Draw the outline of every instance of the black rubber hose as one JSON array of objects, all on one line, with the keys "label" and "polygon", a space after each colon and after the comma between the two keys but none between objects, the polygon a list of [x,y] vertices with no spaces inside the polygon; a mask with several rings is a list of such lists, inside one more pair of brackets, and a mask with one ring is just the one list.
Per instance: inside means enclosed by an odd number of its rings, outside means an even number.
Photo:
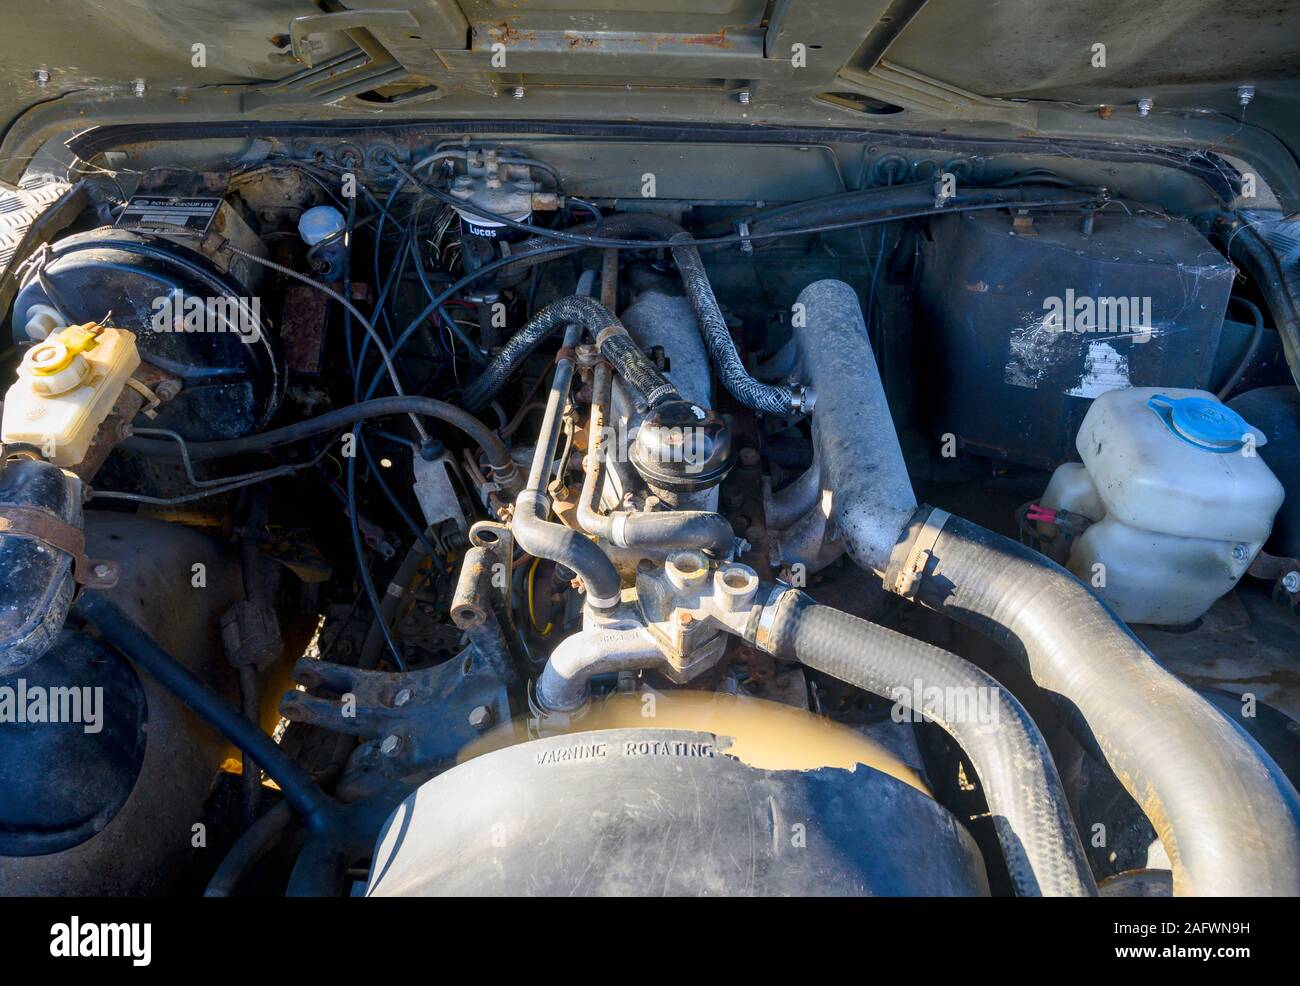
[{"label": "black rubber hose", "polygon": [[[745,368],[732,340],[693,238],[678,224],[664,217],[648,214],[622,213],[604,220],[603,234],[612,237],[652,237],[673,242],[672,254],[698,322],[716,371],[731,394],[745,406],[768,413],[789,415],[803,410],[800,395],[787,388],[765,384],[751,376]],[[524,259],[531,250],[540,250],[551,245],[551,241],[538,237],[524,242],[516,252]],[[589,224],[571,229],[574,234],[586,234],[595,225]],[[933,201],[933,186],[928,184],[929,200]],[[547,252],[541,259],[551,259],[556,254]],[[627,371],[620,367],[620,375],[627,379]]]},{"label": "black rubber hose", "polygon": [[619,374],[653,406],[669,398],[665,394],[677,392],[626,333],[617,317],[597,301],[584,295],[573,295],[555,301],[538,312],[513,336],[485,369],[464,391],[462,402],[466,409],[475,413],[487,406],[500,390],[544,340],[570,324],[581,325],[594,340],[608,329],[613,329],[600,344],[601,353],[614,365]]},{"label": "black rubber hose", "polygon": [[[428,416],[459,429],[484,450],[491,468],[508,492],[516,492],[520,481],[517,468],[502,440],[477,418],[458,407],[432,398],[408,395],[369,400],[338,409],[279,428],[240,438],[185,444],[190,457],[194,462],[266,451],[271,448],[331,431],[366,419],[406,413]],[[175,443],[133,438],[123,444],[132,451],[174,457],[180,454]]]},{"label": "black rubber hose", "polygon": [[794,660],[860,688],[891,699],[932,720],[951,735],[971,761],[980,778],[1014,889],[1019,896],[1089,896],[1098,893],[1048,746],[1028,712],[996,679],[959,656],[827,606],[817,605],[801,593],[789,590],[780,598],[767,647],[775,656]]},{"label": "black rubber hose", "polygon": [[96,591],[84,590],[74,605],[73,612],[96,629],[102,637],[227,739],[252,756],[279,787],[287,803],[301,816],[309,837],[294,867],[287,893],[291,895],[334,896],[349,861],[365,857],[380,828],[395,805],[387,795],[343,805],[326,795],[308,773],[270,738],[136,626],[114,603]]},{"label": "black rubber hose", "polygon": [[1208,896],[1300,896],[1300,797],[1275,764],[1249,735],[1161,666],[1110,609],[1070,573],[1033,550],[958,517],[946,520],[934,544],[917,592],[919,601],[992,637],[1024,662],[1036,683],[1063,699],[1079,740],[1102,756],[1153,824],[1172,864],[1175,894]]},{"label": "black rubber hose", "polygon": [[618,319],[597,302],[583,295],[575,295],[559,299],[537,312],[519,331],[514,334],[478,377],[464,389],[462,405],[471,412],[477,412],[486,407],[500,390],[544,340],[571,324],[581,325],[593,336]]},{"label": "black rubber hose", "polygon": [[709,281],[704,265],[689,233],[681,232],[671,237],[674,244],[672,254],[710,354],[714,369],[727,389],[738,402],[754,410],[775,415],[793,415],[805,409],[802,397],[790,388],[765,384],[749,374],[737,351]]},{"label": "black rubber hose", "polygon": [[518,496],[511,526],[517,542],[529,555],[554,561],[576,573],[583,581],[589,601],[598,608],[609,608],[618,602],[621,582],[618,570],[597,544],[578,531],[546,519],[550,511],[550,502],[545,493],[538,491],[525,491]]},{"label": "black rubber hose", "polygon": [[656,548],[693,549],[705,552],[716,558],[726,557],[737,539],[729,521],[717,512],[690,510],[672,510],[668,511],[630,513],[623,524],[621,538],[623,546],[633,548],[639,547]]},{"label": "black rubber hose", "polygon": [[1278,256],[1261,233],[1248,223],[1242,223],[1231,217],[1223,217],[1220,222],[1230,259],[1235,258],[1248,269],[1265,301],[1282,342],[1283,352],[1294,381],[1300,386],[1300,285],[1289,283],[1289,273],[1283,266]]},{"label": "black rubber hose", "polygon": [[[936,198],[936,181],[927,181],[894,186],[864,189],[802,203],[793,203],[755,214],[748,219],[752,233],[766,233],[852,221],[893,210],[934,206]],[[944,203],[943,209],[958,211],[965,207],[995,204],[1011,207],[1053,203],[1061,200],[1061,189],[1048,187],[998,188],[977,188],[958,184],[955,194]]]},{"label": "black rubber hose", "polygon": [[1253,326],[1250,339],[1245,350],[1216,392],[1220,401],[1226,403],[1230,398],[1253,363],[1263,340],[1265,330],[1263,314],[1259,308],[1248,300],[1239,296],[1231,296],[1229,301],[1236,301],[1251,314]]},{"label": "black rubber hose", "polygon": [[284,836],[294,818],[294,813],[289,801],[283,801],[266,812],[244,831],[229,852],[225,856],[210,880],[204,892],[204,897],[228,897],[233,895],[251,871]]},{"label": "black rubber hose", "polygon": [[[632,514],[620,513],[616,528],[615,516],[601,512],[602,491],[605,485],[606,430],[610,409],[612,379],[610,367],[599,363],[594,369],[592,379],[592,396],[588,426],[589,436],[584,479],[576,512],[579,525],[590,534],[613,541],[623,547],[635,547],[697,549],[718,557],[727,557],[735,542],[732,526],[721,514],[705,511],[672,511]],[[620,539],[614,540],[616,529]]]},{"label": "black rubber hose", "polygon": [[185,705],[256,760],[279,787],[285,797],[308,823],[327,827],[337,805],[323,793],[310,776],[267,735],[162,648],[128,618],[114,603],[97,591],[83,590],[72,610],[99,631],[102,638],[154,678]]}]

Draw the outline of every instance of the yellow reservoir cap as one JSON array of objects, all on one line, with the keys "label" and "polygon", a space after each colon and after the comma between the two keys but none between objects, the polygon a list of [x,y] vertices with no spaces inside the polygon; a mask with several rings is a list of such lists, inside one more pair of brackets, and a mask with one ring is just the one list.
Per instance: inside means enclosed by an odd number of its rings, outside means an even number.
[{"label": "yellow reservoir cap", "polygon": [[61,372],[73,363],[76,357],[96,347],[105,327],[93,322],[77,326],[70,326],[52,334],[31,349],[26,358],[31,374],[39,376],[48,376]]}]

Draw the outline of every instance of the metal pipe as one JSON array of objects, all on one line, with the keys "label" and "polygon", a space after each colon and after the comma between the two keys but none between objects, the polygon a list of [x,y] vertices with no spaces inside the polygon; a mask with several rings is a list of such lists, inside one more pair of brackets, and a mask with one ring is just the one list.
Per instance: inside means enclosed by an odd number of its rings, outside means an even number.
[{"label": "metal pipe", "polygon": [[572,712],[582,707],[590,696],[590,679],[596,675],[626,670],[640,670],[663,662],[662,650],[645,627],[618,629],[594,628],[570,635],[555,648],[537,682],[536,699],[545,712]]},{"label": "metal pipe", "polygon": [[796,332],[803,370],[817,397],[811,425],[820,468],[820,489],[831,493],[830,520],[855,563],[883,575],[900,532],[906,527],[917,505],[855,290],[840,280],[821,280],[807,286],[797,297],[805,317],[805,326]]},{"label": "metal pipe", "polygon": [[[546,491],[563,424],[563,413],[575,367],[574,347],[581,341],[584,325],[574,322],[567,327],[562,347],[558,355],[542,423],[525,490],[517,496],[512,527],[516,541],[528,554],[557,562],[572,570],[584,583],[589,604],[599,609],[611,608],[618,603],[622,583],[616,567],[598,546],[579,531],[548,521],[552,503]],[[579,289],[589,291],[594,283],[595,271],[585,271]]]}]

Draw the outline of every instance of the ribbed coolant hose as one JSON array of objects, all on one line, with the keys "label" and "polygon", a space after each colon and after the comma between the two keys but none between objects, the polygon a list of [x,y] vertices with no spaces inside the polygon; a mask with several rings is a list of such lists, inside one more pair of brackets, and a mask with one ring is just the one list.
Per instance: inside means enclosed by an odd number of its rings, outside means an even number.
[{"label": "ribbed coolant hose", "polygon": [[620,376],[652,406],[678,396],[676,390],[652,362],[632,341],[617,317],[592,298],[580,294],[557,300],[536,313],[506,344],[479,376],[464,391],[462,405],[474,413],[485,407],[545,339],[571,324],[581,325],[591,337],[597,340],[601,354],[613,365]]},{"label": "ribbed coolant hose", "polygon": [[[925,524],[931,508],[922,508],[913,524],[913,545],[923,537],[929,548],[909,568],[921,570],[914,592],[920,602],[986,634],[1023,661],[1037,684],[1060,697],[1079,741],[1099,753],[1153,825],[1173,866],[1174,894],[1206,896],[1300,896],[1300,796],[1272,760],[1245,731],[1155,661],[1148,650],[1104,604],[1070,573],[1033,550],[956,516]],[[905,544],[898,555],[915,553]]]},{"label": "ribbed coolant hose", "polygon": [[817,605],[801,593],[788,589],[769,608],[771,622],[760,645],[778,657],[793,660],[864,690],[898,701],[944,728],[969,758],[980,780],[1015,892],[1021,896],[1090,896],[1097,892],[1060,780],[1044,738],[1024,707],[990,675],[954,654],[827,606]]}]

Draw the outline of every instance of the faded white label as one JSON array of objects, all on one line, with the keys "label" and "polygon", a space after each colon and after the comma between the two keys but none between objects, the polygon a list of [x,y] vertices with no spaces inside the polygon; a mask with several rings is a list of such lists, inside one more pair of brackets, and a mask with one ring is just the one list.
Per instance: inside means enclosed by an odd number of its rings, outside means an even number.
[{"label": "faded white label", "polygon": [[1070,395],[1085,398],[1094,398],[1108,391],[1130,387],[1129,363],[1127,357],[1117,351],[1107,341],[1091,340],[1085,359],[1083,372],[1077,384],[1066,393]]}]

